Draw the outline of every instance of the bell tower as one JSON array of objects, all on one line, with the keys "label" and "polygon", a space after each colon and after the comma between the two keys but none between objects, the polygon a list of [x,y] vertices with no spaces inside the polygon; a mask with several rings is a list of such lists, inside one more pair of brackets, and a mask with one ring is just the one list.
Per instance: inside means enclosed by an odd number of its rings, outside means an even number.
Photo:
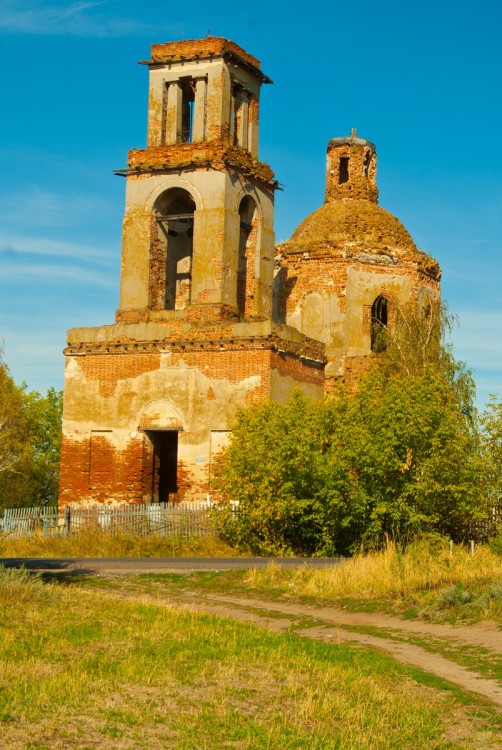
[{"label": "bell tower", "polygon": [[335,200],[347,198],[368,200],[378,203],[378,189],[376,181],[376,147],[372,142],[358,137],[356,129],[352,129],[350,136],[331,139],[328,143],[327,152],[326,184],[325,203]]},{"label": "bell tower", "polygon": [[259,61],[234,43],[223,38],[211,37],[203,39],[152,45],[150,60],[144,62],[150,69],[147,148],[129,152],[129,168],[117,172],[127,177],[126,204],[124,221],[120,304],[116,321],[136,322],[184,317],[190,320],[227,318],[264,319],[271,316],[274,250],[273,201],[277,183],[269,166],[258,161],[259,104],[261,84],[272,82],[261,70]]},{"label": "bell tower", "polygon": [[270,399],[284,402],[297,387],[315,399],[322,398],[324,381],[324,344],[272,319],[274,259],[274,194],[278,184],[270,167],[258,160],[260,86],[271,82],[255,57],[227,39],[211,37],[153,45],[149,61],[149,100],[146,148],[129,151],[127,168],[117,171],[127,179],[123,228],[120,298],[115,323],[94,328],[74,328],[67,333],[66,364],[60,494],[60,505],[207,501],[213,464],[226,441],[239,407]]}]

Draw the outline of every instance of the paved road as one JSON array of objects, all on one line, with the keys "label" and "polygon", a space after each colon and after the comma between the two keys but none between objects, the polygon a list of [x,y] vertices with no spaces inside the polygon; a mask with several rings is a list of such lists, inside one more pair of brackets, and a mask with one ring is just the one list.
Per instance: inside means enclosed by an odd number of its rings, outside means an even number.
[{"label": "paved road", "polygon": [[273,562],[281,567],[290,568],[305,566],[316,568],[321,568],[334,565],[340,562],[341,558],[0,558],[0,564],[6,567],[15,568],[23,567],[30,570],[57,572],[93,573],[108,572],[123,573],[131,575],[146,572],[174,572],[183,573],[199,571],[238,570],[256,568],[263,568]]}]

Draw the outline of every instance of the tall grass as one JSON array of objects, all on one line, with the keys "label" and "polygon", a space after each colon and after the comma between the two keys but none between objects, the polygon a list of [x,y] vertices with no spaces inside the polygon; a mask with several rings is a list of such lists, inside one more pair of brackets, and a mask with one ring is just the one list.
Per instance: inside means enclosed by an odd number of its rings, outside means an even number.
[{"label": "tall grass", "polygon": [[52,539],[43,538],[41,534],[30,539],[15,540],[0,536],[0,556],[5,557],[204,557],[227,557],[238,556],[237,552],[223,541],[213,537],[196,537],[185,539],[179,537],[149,536],[143,537],[125,534],[112,535],[104,530],[83,530],[78,536]]},{"label": "tall grass", "polygon": [[0,564],[0,604],[4,606],[14,604],[18,605],[30,602],[35,602],[46,597],[49,589],[44,584],[40,575],[36,573],[31,573],[24,569],[8,569]]},{"label": "tall grass", "polygon": [[488,547],[480,545],[476,547],[473,556],[469,548],[459,545],[450,548],[447,544],[423,542],[411,543],[404,552],[390,541],[382,551],[355,556],[331,567],[317,570],[305,567],[295,570],[286,570],[274,565],[262,570],[251,570],[246,579],[251,586],[267,587],[300,594],[334,599],[351,598],[361,599],[409,597],[418,592],[434,590],[447,585],[466,584],[476,581],[498,579],[502,574],[502,558],[492,552]]}]

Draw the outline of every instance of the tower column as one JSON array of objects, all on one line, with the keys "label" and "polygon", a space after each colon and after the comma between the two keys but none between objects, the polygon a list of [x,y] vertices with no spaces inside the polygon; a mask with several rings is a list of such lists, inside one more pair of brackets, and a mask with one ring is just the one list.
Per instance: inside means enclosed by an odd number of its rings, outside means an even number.
[{"label": "tower column", "polygon": [[193,135],[192,139],[194,143],[199,143],[205,140],[206,105],[206,94],[207,82],[205,77],[196,79],[195,80],[194,110],[193,129]]},{"label": "tower column", "polygon": [[178,82],[169,83],[167,94],[166,130],[166,145],[172,145],[176,144],[181,133],[182,127],[182,98],[183,94],[181,86]]},{"label": "tower column", "polygon": [[241,92],[236,100],[237,106],[237,136],[238,144],[243,148],[247,150],[248,146],[249,112],[249,100],[247,92]]},{"label": "tower column", "polygon": [[248,102],[248,149],[253,158],[258,159],[259,128],[259,104],[257,98],[251,95]]}]

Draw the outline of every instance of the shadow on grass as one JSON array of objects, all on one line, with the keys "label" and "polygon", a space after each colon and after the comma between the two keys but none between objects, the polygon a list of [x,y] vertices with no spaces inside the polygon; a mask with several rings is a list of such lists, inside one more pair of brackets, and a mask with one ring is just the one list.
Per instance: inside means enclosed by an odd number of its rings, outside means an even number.
[{"label": "shadow on grass", "polygon": [[70,559],[61,560],[55,559],[33,558],[0,558],[0,567],[8,569],[23,569],[30,573],[38,575],[44,582],[77,583],[85,580],[90,577],[96,577],[96,570],[92,568],[78,567],[74,567],[77,561]]}]

